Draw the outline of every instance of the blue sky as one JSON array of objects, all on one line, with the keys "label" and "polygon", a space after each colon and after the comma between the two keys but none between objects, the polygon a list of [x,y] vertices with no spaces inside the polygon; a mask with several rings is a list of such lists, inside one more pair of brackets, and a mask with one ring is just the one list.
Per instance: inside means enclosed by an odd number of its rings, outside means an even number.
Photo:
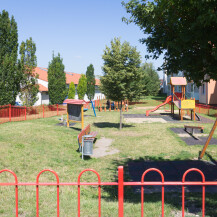
[{"label": "blue sky", "polygon": [[[111,40],[115,37],[120,37],[122,42],[127,40],[132,46],[136,46],[142,57],[142,61],[145,63],[146,47],[138,41],[144,36],[139,27],[133,24],[128,25],[122,22],[122,16],[129,16],[121,4],[121,0],[58,0],[38,0],[32,1],[28,0],[0,0],[0,11],[4,10],[8,11],[10,16],[14,16],[18,26],[19,43],[31,37],[36,44],[37,50],[37,64],[41,67],[47,67],[52,58],[53,51],[56,56],[59,52],[63,60],[66,71],[82,74],[86,72],[87,67],[91,62],[94,66],[96,75],[102,75],[101,68],[103,64],[102,55],[106,45],[110,46]],[[162,64],[163,60],[161,58],[157,60],[148,60],[153,63],[156,69]],[[162,78],[162,72],[158,73]]]}]

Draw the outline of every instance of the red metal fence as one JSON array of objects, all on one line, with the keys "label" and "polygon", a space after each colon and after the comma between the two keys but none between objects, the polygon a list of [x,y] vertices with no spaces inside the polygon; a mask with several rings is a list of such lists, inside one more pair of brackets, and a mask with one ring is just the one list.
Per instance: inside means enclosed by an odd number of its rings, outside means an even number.
[{"label": "red metal fence", "polygon": [[[164,198],[165,194],[164,189],[165,186],[182,186],[182,216],[185,217],[185,186],[195,186],[197,185],[202,186],[202,205],[201,203],[202,215],[204,217],[205,215],[205,186],[217,186],[217,181],[209,182],[211,181],[205,181],[205,177],[202,171],[198,169],[194,168],[189,169],[183,174],[182,181],[168,182],[164,181],[164,175],[160,170],[153,168],[146,170],[143,174],[140,182],[124,182],[124,173],[123,166],[118,166],[118,182],[101,182],[100,176],[95,170],[91,169],[86,169],[81,172],[78,177],[78,181],[69,183],[60,183],[58,175],[55,171],[49,169],[43,170],[37,175],[36,182],[32,183],[24,183],[18,182],[18,178],[14,172],[7,169],[1,170],[0,173],[7,172],[11,173],[14,177],[15,182],[11,183],[0,183],[0,186],[15,186],[15,209],[16,217],[18,217],[19,205],[18,200],[18,192],[19,186],[36,186],[36,216],[39,217],[39,206],[40,208],[39,199],[39,186],[57,186],[57,196],[56,213],[57,217],[59,217],[60,213],[60,198],[59,193],[60,189],[64,186],[77,186],[78,190],[78,205],[77,207],[78,217],[80,217],[81,213],[81,187],[86,185],[91,186],[98,186],[98,216],[101,217],[101,186],[118,186],[118,217],[124,217],[124,186],[141,186],[141,216],[143,217],[145,213],[144,204],[144,186],[156,185],[161,186],[162,190],[162,194],[161,199],[162,202],[161,207],[161,216],[164,216]],[[56,183],[40,183],[39,181],[40,175],[45,172],[49,172],[53,174],[56,178]],[[98,181],[96,182],[81,182],[80,180],[82,175],[88,171],[95,173],[97,177]],[[146,174],[154,171],[159,173],[161,177],[161,181],[157,182],[144,181]],[[202,181],[185,181],[187,175],[192,172],[198,172],[201,176]]]},{"label": "red metal fence", "polygon": [[53,116],[66,114],[66,106],[62,105],[57,105],[59,104],[53,105],[44,105],[28,107],[24,106],[13,106],[9,104],[9,105],[0,106],[0,123],[19,121],[30,120],[34,119],[50,117]]}]

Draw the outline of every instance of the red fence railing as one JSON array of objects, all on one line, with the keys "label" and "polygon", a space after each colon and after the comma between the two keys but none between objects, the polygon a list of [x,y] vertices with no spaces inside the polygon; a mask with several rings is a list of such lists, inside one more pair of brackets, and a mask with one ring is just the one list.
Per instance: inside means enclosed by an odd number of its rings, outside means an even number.
[{"label": "red fence railing", "polygon": [[[198,169],[194,168],[189,169],[183,174],[182,181],[175,181],[171,182],[167,181],[164,181],[164,175],[160,170],[153,168],[146,170],[142,175],[141,182],[124,182],[124,175],[123,166],[118,166],[118,182],[101,182],[100,176],[95,170],[91,169],[86,169],[81,172],[78,177],[78,182],[64,183],[59,182],[58,174],[54,171],[49,169],[43,170],[37,175],[36,182],[32,183],[26,183],[18,182],[18,179],[16,175],[13,171],[6,169],[0,171],[0,173],[7,172],[11,173],[14,177],[15,182],[0,183],[0,187],[3,186],[15,186],[15,209],[16,217],[18,217],[19,208],[18,205],[18,192],[19,186],[36,186],[36,216],[39,217],[39,186],[57,186],[57,204],[56,213],[57,217],[59,217],[60,209],[61,209],[60,205],[59,190],[64,186],[78,186],[78,207],[77,205],[78,216],[80,217],[81,213],[81,207],[80,203],[81,199],[81,193],[80,188],[85,185],[92,186],[98,186],[98,216],[101,217],[101,186],[118,186],[118,217],[124,217],[124,186],[141,186],[141,216],[143,217],[145,213],[144,204],[144,186],[154,186],[156,185],[161,186],[162,190],[161,195],[161,216],[164,217],[164,198],[165,194],[164,189],[165,186],[182,186],[182,216],[185,217],[185,186],[196,185],[202,186],[202,203],[201,208],[203,217],[205,216],[205,186],[217,186],[217,181],[205,181],[205,177],[202,171]],[[56,178],[56,182],[50,183],[40,183],[39,181],[40,175],[45,172],[49,172],[53,174]],[[96,182],[80,182],[81,177],[84,173],[89,171],[96,174],[98,181]],[[161,177],[161,181],[143,181],[147,173],[153,172],[154,171],[159,173]],[[187,175],[192,172],[197,172],[201,175],[202,181],[185,181]],[[111,214],[115,217],[114,213]]]},{"label": "red fence railing", "polygon": [[66,114],[67,110],[65,105],[57,105],[59,104],[53,105],[44,105],[27,107],[25,106],[13,106],[9,104],[10,105],[6,105],[0,106],[0,124],[7,122],[11,122],[29,120],[41,118],[51,117],[53,116]]}]

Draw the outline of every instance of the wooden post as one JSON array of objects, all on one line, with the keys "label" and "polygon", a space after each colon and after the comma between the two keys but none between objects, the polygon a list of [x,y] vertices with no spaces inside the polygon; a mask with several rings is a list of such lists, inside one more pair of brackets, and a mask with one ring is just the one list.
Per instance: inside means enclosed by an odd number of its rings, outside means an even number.
[{"label": "wooden post", "polygon": [[186,89],[185,85],[183,88],[184,94],[184,100],[185,98],[185,87]]},{"label": "wooden post", "polygon": [[204,146],[202,151],[199,156],[199,159],[203,159],[201,158],[203,157],[208,146],[212,137],[217,125],[217,118],[216,121],[215,121],[211,131],[210,132],[209,137],[208,137],[206,142]]},{"label": "wooden post", "polygon": [[110,104],[109,102],[109,111],[111,111],[111,100],[109,100]]},{"label": "wooden post", "polygon": [[181,107],[181,122],[183,119],[183,109]]},{"label": "wooden post", "polygon": [[83,113],[84,115],[83,108],[85,106],[81,105],[81,121],[82,131],[84,128],[84,116]]},{"label": "wooden post", "polygon": [[194,122],[195,120],[195,107],[193,111],[194,113],[193,117],[194,115]]}]

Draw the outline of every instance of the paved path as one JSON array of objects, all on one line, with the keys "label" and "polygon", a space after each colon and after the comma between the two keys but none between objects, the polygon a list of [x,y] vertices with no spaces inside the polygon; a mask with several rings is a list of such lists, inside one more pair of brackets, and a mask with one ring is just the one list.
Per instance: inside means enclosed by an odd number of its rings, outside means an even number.
[{"label": "paved path", "polygon": [[98,158],[103,157],[109,155],[115,154],[119,152],[119,150],[115,149],[110,147],[112,143],[113,140],[111,139],[107,139],[109,138],[102,137],[101,139],[97,140],[95,144],[95,148],[94,148],[92,157]]}]

